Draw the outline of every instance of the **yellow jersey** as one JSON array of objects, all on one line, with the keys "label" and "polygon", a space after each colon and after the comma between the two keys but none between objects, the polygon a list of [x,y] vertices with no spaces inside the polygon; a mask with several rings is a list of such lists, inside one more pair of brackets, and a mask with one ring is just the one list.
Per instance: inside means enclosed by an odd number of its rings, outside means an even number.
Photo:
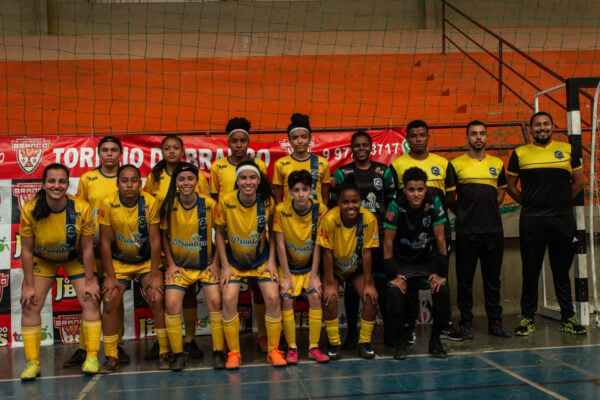
[{"label": "yellow jersey", "polygon": [[318,231],[317,244],[322,247],[333,250],[334,271],[339,271],[346,277],[362,268],[362,249],[367,248],[375,248],[379,247],[378,223],[376,217],[369,211],[362,207],[360,209],[360,213],[357,222],[351,227],[345,226],[342,220],[339,207],[335,207],[328,212],[322,219]]},{"label": "yellow jersey", "polygon": [[126,263],[140,263],[150,259],[149,230],[149,225],[159,224],[159,204],[151,195],[145,192],[141,192],[138,201],[135,205],[130,207],[122,203],[119,193],[116,193],[104,200],[99,212],[98,223],[101,225],[111,226],[112,238],[111,242],[113,258]]},{"label": "yellow jersey", "polygon": [[82,235],[93,235],[95,230],[95,223],[91,213],[91,209],[87,202],[76,197],[67,196],[67,204],[63,210],[56,212],[51,211],[48,217],[37,220],[33,217],[33,211],[38,199],[34,198],[26,203],[21,211],[19,232],[22,237],[34,237],[34,256],[53,262],[63,262],[77,258],[81,254],[80,239]]},{"label": "yellow jersey", "polygon": [[[159,181],[156,181],[152,172],[149,173],[147,177],[146,182],[143,189],[154,197],[158,201],[159,205],[163,202],[167,194],[171,181],[171,176],[165,168],[161,173]],[[208,194],[208,183],[206,178],[203,173],[199,170],[198,181],[195,191],[199,194]]]},{"label": "yellow jersey", "polygon": [[212,237],[212,233],[214,225],[214,215],[216,211],[216,202],[207,195],[198,195],[196,203],[188,209],[184,207],[177,195],[170,214],[170,229],[166,218],[161,219],[160,228],[168,232],[169,244],[174,261],[177,266],[187,269],[203,270],[212,263],[214,247]]},{"label": "yellow jersey", "polygon": [[249,270],[257,268],[262,265],[268,260],[269,253],[268,234],[268,224],[272,222],[275,209],[274,199],[266,200],[258,197],[256,202],[249,207],[244,205],[239,201],[238,190],[220,195],[215,218],[215,225],[226,227],[228,241],[227,246],[227,258],[230,265],[239,270]]},{"label": "yellow jersey", "polygon": [[318,226],[322,217],[327,211],[327,207],[321,203],[313,202],[308,211],[303,214],[299,214],[294,207],[293,200],[279,203],[276,207],[273,225],[273,231],[283,233],[288,263],[291,272],[296,273],[304,273],[310,271],[312,267],[312,257],[316,240]]},{"label": "yellow jersey", "polygon": [[321,186],[324,184],[329,184],[331,180],[329,165],[328,161],[322,157],[312,154],[305,160],[298,160],[291,155],[283,157],[276,161],[274,167],[273,184],[283,186],[283,199],[287,198],[289,190],[288,183],[288,176],[294,171],[301,170],[305,170],[311,173],[313,194],[312,198],[317,200],[321,203],[325,203],[322,197],[322,191]]},{"label": "yellow jersey", "polygon": [[[210,194],[227,193],[235,190],[236,174],[237,165],[230,162],[227,156],[213,161],[210,171]],[[267,175],[267,170],[266,166],[262,160],[250,157],[248,159],[254,162],[261,172]]]}]

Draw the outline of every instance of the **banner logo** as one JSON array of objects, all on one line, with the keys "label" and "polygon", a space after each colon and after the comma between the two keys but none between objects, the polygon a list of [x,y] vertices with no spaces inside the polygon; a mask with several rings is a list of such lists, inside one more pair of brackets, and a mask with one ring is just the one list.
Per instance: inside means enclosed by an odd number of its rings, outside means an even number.
[{"label": "banner logo", "polygon": [[59,331],[61,339],[63,343],[77,343],[79,340],[81,324],[81,315],[62,315],[54,318],[54,327]]},{"label": "banner logo", "polygon": [[8,287],[9,281],[9,275],[4,273],[0,273],[0,301],[2,300],[3,296],[3,292],[4,288]]},{"label": "banner logo", "polygon": [[22,210],[23,206],[31,199],[32,199],[42,186],[42,183],[36,183],[18,183],[13,185],[13,194],[18,200],[19,210]]},{"label": "banner logo", "polygon": [[37,139],[18,139],[11,142],[12,149],[16,154],[17,163],[26,174],[32,174],[39,165],[45,150],[49,149],[50,141],[42,138]]}]

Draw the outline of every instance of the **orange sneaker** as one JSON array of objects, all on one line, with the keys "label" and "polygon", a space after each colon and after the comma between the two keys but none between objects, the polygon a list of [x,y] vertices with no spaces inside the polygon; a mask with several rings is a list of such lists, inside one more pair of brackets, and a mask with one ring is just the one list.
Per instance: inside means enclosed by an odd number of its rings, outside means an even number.
[{"label": "orange sneaker", "polygon": [[266,353],[269,351],[267,349],[268,345],[268,341],[266,336],[260,336],[258,337],[258,341],[259,347],[261,352]]},{"label": "orange sneaker", "polygon": [[241,354],[237,352],[229,352],[227,357],[227,361],[225,367],[228,371],[229,370],[239,369],[239,368],[241,364]]},{"label": "orange sneaker", "polygon": [[275,367],[282,367],[287,366],[287,363],[283,355],[283,352],[276,349],[269,352],[269,353],[267,357],[267,361]]}]

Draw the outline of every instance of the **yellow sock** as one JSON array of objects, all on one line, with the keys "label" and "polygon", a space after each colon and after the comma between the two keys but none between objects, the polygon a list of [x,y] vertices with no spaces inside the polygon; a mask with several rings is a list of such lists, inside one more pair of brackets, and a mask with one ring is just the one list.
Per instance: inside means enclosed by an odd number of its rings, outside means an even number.
[{"label": "yellow sock", "polygon": [[223,329],[227,344],[230,352],[235,352],[240,353],[239,334],[240,322],[239,318],[239,314],[236,314],[231,320],[227,321],[223,319]]},{"label": "yellow sock", "polygon": [[84,335],[87,339],[87,357],[97,357],[100,346],[100,341],[102,328],[102,324],[101,320],[94,321],[90,321],[82,320],[82,331]]},{"label": "yellow sock", "polygon": [[119,338],[118,343],[122,343],[122,338],[124,334],[124,305],[123,301],[121,301],[118,312],[118,321],[117,319],[118,327],[118,336]]},{"label": "yellow sock", "polygon": [[156,331],[156,335],[159,346],[159,354],[164,354],[169,353],[170,350],[169,341],[166,328],[157,328]]},{"label": "yellow sock", "polygon": [[365,321],[365,320],[361,318],[361,326],[359,336],[359,343],[370,343],[371,341],[373,329],[374,329],[375,321]]},{"label": "yellow sock", "polygon": [[332,320],[325,320],[325,327],[329,342],[332,345],[341,345],[341,341],[339,331],[339,327],[338,318],[336,318]]},{"label": "yellow sock", "polygon": [[289,347],[292,348],[297,348],[296,339],[296,327],[294,311],[293,308],[289,310],[282,310],[282,318],[284,334]]},{"label": "yellow sock", "polygon": [[254,309],[256,322],[257,326],[258,336],[266,336],[267,334],[265,318],[266,313],[264,304],[258,304],[254,303]]},{"label": "yellow sock", "polygon": [[265,321],[267,336],[267,351],[269,352],[273,350],[277,349],[280,341],[281,333],[281,323],[282,319],[281,316],[277,317],[271,317],[267,315],[265,317]]},{"label": "yellow sock", "polygon": [[222,311],[216,312],[210,312],[210,318],[211,334],[213,346],[213,351],[223,351],[224,347],[224,330],[223,326]]},{"label": "yellow sock", "polygon": [[196,334],[197,312],[196,308],[183,308],[183,316],[185,328],[185,342],[190,343],[194,338]]},{"label": "yellow sock", "polygon": [[175,353],[180,353],[183,351],[182,334],[182,327],[181,318],[180,314],[170,315],[165,313],[165,320],[166,330],[168,337],[171,349]]},{"label": "yellow sock", "polygon": [[87,342],[86,333],[84,329],[83,328],[84,322],[82,319],[80,327],[79,344],[79,348],[83,350],[86,350],[87,348]]},{"label": "yellow sock", "polygon": [[[322,323],[322,309],[309,309],[309,349],[311,348],[318,347],[319,342],[321,333]],[[338,337],[339,335],[339,329],[338,331]]]},{"label": "yellow sock", "polygon": [[42,334],[42,329],[40,324],[36,326],[22,326],[21,331],[22,338],[25,352],[25,357],[27,361],[36,362],[39,366],[39,358],[40,346]]},{"label": "yellow sock", "polygon": [[105,356],[107,357],[111,357],[118,358],[118,352],[117,347],[119,339],[119,334],[114,334],[116,335],[109,335],[111,336],[104,335],[103,339]]}]

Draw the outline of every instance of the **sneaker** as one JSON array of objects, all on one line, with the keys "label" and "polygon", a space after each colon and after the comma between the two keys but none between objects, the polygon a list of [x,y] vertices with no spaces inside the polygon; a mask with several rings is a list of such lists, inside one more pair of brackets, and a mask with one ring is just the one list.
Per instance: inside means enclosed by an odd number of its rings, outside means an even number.
[{"label": "sneaker", "polygon": [[228,355],[226,364],[225,368],[228,370],[232,370],[237,369],[240,367],[242,361],[241,354],[237,352],[229,352]]},{"label": "sneaker", "polygon": [[285,361],[286,359],[287,364],[292,365],[297,365],[298,363],[298,352],[297,348],[289,348],[286,354]]},{"label": "sneaker", "polygon": [[268,354],[267,358],[267,362],[268,362],[274,366],[272,367],[282,367],[287,366],[287,363],[281,351],[276,349],[277,350],[273,350]]},{"label": "sneaker", "polygon": [[310,349],[309,350],[309,359],[313,359],[314,360],[318,363],[326,363],[330,361],[330,358],[326,355],[319,349],[315,347]]},{"label": "sneaker", "polygon": [[151,349],[146,352],[145,356],[145,360],[149,361],[153,360],[157,360],[159,357],[159,348],[158,341],[155,341]]},{"label": "sneaker", "polygon": [[363,343],[359,343],[358,346],[358,354],[361,358],[366,359],[371,359],[375,357],[375,353],[372,347],[370,342],[365,342]]},{"label": "sneaker", "polygon": [[118,370],[119,366],[119,363],[118,358],[114,357],[106,357],[102,367],[99,372],[101,374],[109,374],[114,372]]},{"label": "sneaker", "polygon": [[407,345],[403,341],[399,341],[399,342],[395,347],[393,351],[393,358],[397,360],[405,360],[407,357]]},{"label": "sneaker", "polygon": [[447,358],[447,353],[439,339],[432,339],[429,343],[429,352],[434,358],[443,359]]},{"label": "sneaker", "polygon": [[472,331],[472,327],[471,323],[467,322],[460,324],[460,333],[462,336],[464,340],[470,340],[474,339],[474,336]]},{"label": "sneaker", "polygon": [[416,333],[415,329],[413,329],[407,334],[406,339],[408,345],[414,345],[416,341]]},{"label": "sneaker", "polygon": [[559,328],[561,332],[569,333],[575,335],[587,335],[587,329],[582,325],[580,323],[575,316],[571,316],[571,317],[567,319],[563,319],[560,324],[560,328]]},{"label": "sneaker", "polygon": [[267,353],[268,349],[268,341],[266,336],[259,336],[258,339],[259,348],[262,353]]},{"label": "sneaker", "polygon": [[218,370],[221,369],[225,369],[226,365],[225,357],[225,353],[222,351],[213,351],[213,367]]},{"label": "sneaker", "polygon": [[185,353],[190,357],[193,359],[199,359],[203,358],[203,352],[198,346],[195,340],[192,340],[190,343],[184,342],[183,351]]},{"label": "sneaker", "polygon": [[171,370],[174,371],[180,371],[184,369],[185,367],[185,363],[186,355],[182,352],[178,353],[176,353],[172,354],[172,361],[170,365]]},{"label": "sneaker", "polygon": [[35,379],[41,375],[41,370],[40,365],[32,361],[28,361],[26,365],[19,378],[23,381],[30,381]]},{"label": "sneaker", "polygon": [[97,357],[89,357],[88,356],[82,365],[81,370],[85,375],[94,375],[98,373],[100,369],[100,365],[99,361]]},{"label": "sneaker", "polygon": [[120,364],[129,364],[130,362],[130,358],[128,354],[125,351],[123,347],[124,346],[119,345],[117,346],[118,352],[118,359]]},{"label": "sneaker", "polygon": [[500,337],[504,337],[507,338],[512,337],[511,333],[502,325],[501,321],[497,320],[492,322],[491,322],[488,327],[488,332],[492,335]]},{"label": "sneaker", "polygon": [[158,370],[169,370],[173,368],[171,366],[172,362],[172,354],[170,353],[159,354],[158,366]]},{"label": "sneaker", "polygon": [[86,350],[79,348],[71,355],[71,357],[64,362],[63,365],[64,368],[68,368],[77,366],[81,366],[84,362],[86,360],[87,354]]},{"label": "sneaker", "polygon": [[535,330],[534,321],[532,318],[528,318],[523,316],[519,316],[520,320],[519,322],[519,326],[515,328],[514,333],[515,335],[520,336],[526,336],[534,332]]},{"label": "sneaker", "polygon": [[331,360],[337,360],[341,359],[342,355],[342,346],[340,345],[330,345],[327,355],[330,359]]},{"label": "sneaker", "polygon": [[442,330],[440,335],[439,337],[440,339],[444,339],[452,341],[460,341],[464,340],[464,338],[462,334],[458,331],[453,328],[453,326],[449,325]]},{"label": "sneaker", "polygon": [[356,332],[348,332],[343,344],[343,349],[356,349],[358,344],[358,336]]}]

